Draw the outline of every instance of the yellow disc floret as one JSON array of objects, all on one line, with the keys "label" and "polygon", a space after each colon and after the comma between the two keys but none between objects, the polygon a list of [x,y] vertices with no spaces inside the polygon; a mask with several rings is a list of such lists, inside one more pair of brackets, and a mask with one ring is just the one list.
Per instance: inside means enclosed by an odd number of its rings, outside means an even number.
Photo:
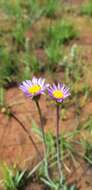
[{"label": "yellow disc floret", "polygon": [[54,90],[53,95],[54,97],[58,99],[63,98],[64,98],[64,94],[59,90]]},{"label": "yellow disc floret", "polygon": [[34,85],[30,87],[29,86],[28,92],[33,95],[37,94],[41,89],[41,86],[39,85]]}]

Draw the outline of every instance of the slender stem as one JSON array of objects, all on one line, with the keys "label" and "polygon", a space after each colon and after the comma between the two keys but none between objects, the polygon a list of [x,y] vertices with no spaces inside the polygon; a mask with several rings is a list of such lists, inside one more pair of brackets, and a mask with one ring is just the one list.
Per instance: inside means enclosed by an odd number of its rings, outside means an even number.
[{"label": "slender stem", "polygon": [[35,100],[36,105],[39,113],[40,120],[40,124],[42,132],[42,133],[44,144],[45,147],[44,147],[46,151],[46,143],[44,129],[43,122],[43,118],[39,104],[38,100]]},{"label": "slender stem", "polygon": [[57,114],[56,127],[56,141],[57,155],[57,161],[59,176],[60,180],[61,182],[61,180],[63,176],[62,177],[62,172],[61,159],[61,153],[59,139],[59,132],[60,134],[59,127],[60,129],[59,124],[60,117],[59,108],[60,108],[58,104],[57,103],[56,116]]},{"label": "slender stem", "polygon": [[36,151],[39,158],[42,159],[41,153],[40,152],[34,141],[32,137],[29,133],[29,132],[26,128],[24,124],[18,119],[14,113],[11,113],[11,115],[20,125],[27,135],[28,135],[29,139],[32,143]]},{"label": "slender stem", "polygon": [[37,99],[35,99],[35,101],[38,111],[40,119],[40,125],[42,133],[42,135],[44,146],[44,153],[45,165],[46,173],[48,178],[49,178],[48,169],[48,163],[47,152],[47,148],[45,135],[43,123],[43,118],[40,107],[39,103]]}]

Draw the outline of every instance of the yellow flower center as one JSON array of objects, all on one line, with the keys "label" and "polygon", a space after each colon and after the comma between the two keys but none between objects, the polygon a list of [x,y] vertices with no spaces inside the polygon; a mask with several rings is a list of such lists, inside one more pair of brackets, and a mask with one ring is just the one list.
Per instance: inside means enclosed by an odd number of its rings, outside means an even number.
[{"label": "yellow flower center", "polygon": [[58,99],[61,98],[65,97],[64,96],[64,95],[60,90],[56,90],[53,92],[53,96]]},{"label": "yellow flower center", "polygon": [[31,87],[29,87],[28,92],[32,94],[33,95],[34,95],[40,91],[41,89],[40,85],[34,85]]}]

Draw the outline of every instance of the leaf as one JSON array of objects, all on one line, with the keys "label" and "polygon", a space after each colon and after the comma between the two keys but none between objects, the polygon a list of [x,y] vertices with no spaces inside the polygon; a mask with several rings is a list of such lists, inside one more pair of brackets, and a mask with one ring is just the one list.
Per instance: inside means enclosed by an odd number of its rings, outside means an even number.
[{"label": "leaf", "polygon": [[42,138],[42,133],[40,128],[39,128],[34,120],[32,120],[32,131],[36,133],[38,136],[38,138],[39,136],[41,140]]}]

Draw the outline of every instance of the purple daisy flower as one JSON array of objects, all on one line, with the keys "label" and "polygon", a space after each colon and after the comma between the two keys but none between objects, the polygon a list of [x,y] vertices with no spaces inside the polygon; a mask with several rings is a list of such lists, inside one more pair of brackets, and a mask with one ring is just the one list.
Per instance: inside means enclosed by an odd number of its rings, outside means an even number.
[{"label": "purple daisy flower", "polygon": [[63,102],[65,98],[66,98],[70,95],[69,88],[67,88],[64,84],[60,83],[58,83],[58,85],[53,84],[53,85],[48,88],[48,92],[51,97],[57,102],[59,103]]},{"label": "purple daisy flower", "polygon": [[26,80],[22,82],[19,86],[19,88],[23,91],[25,95],[32,98],[38,96],[42,94],[44,94],[45,90],[49,87],[49,84],[45,84],[45,79],[40,78],[38,79],[35,77],[33,77],[32,80]]}]

